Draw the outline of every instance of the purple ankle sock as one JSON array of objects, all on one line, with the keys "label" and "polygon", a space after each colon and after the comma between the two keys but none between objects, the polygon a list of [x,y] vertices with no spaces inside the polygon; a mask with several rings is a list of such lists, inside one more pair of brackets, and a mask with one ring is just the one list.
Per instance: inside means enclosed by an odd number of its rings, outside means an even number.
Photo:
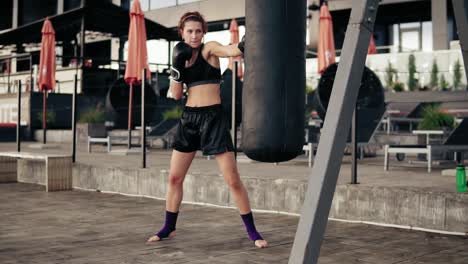
[{"label": "purple ankle sock", "polygon": [[160,239],[167,238],[172,231],[176,230],[176,223],[178,215],[178,212],[174,213],[175,212],[166,211],[166,217],[165,224],[161,230],[156,234]]},{"label": "purple ankle sock", "polygon": [[255,242],[257,240],[263,240],[262,236],[258,233],[255,226],[253,216],[251,211],[250,213],[242,215],[241,216],[245,226],[250,239]]}]

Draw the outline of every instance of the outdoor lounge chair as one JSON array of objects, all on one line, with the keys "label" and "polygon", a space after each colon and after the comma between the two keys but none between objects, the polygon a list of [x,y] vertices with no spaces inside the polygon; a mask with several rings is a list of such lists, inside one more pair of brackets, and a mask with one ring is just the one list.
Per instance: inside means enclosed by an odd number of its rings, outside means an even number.
[{"label": "outdoor lounge chair", "polygon": [[389,164],[389,155],[392,153],[401,154],[399,153],[410,154],[410,153],[417,154],[426,154],[427,160],[427,171],[431,173],[432,161],[432,155],[434,151],[446,151],[461,152],[468,151],[468,118],[464,118],[461,122],[449,135],[445,141],[441,144],[433,144],[429,143],[424,145],[385,145],[384,170],[388,170]]}]

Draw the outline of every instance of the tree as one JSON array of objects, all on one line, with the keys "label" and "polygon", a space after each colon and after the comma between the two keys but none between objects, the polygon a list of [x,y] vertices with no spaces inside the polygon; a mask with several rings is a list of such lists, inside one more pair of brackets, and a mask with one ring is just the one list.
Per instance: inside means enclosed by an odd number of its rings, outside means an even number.
[{"label": "tree", "polygon": [[461,65],[459,59],[457,59],[457,60],[454,64],[453,82],[453,89],[456,90],[458,89],[461,83],[461,74],[462,76],[461,69]]},{"label": "tree", "polygon": [[394,83],[394,82],[398,80],[397,70],[394,68],[393,67],[392,63],[389,61],[387,66],[385,70],[385,79],[387,88],[392,88]]},{"label": "tree", "polygon": [[439,83],[438,74],[439,72],[437,63],[435,59],[434,58],[431,71],[430,86],[431,89],[436,89],[438,87]]},{"label": "tree", "polygon": [[442,91],[447,91],[448,89],[449,84],[448,83],[445,79],[444,75],[442,74],[441,73],[440,80],[440,87]]},{"label": "tree", "polygon": [[408,90],[411,91],[415,90],[416,86],[417,88],[417,83],[418,81],[415,76],[416,74],[416,63],[414,54],[410,54],[409,56],[408,63]]}]

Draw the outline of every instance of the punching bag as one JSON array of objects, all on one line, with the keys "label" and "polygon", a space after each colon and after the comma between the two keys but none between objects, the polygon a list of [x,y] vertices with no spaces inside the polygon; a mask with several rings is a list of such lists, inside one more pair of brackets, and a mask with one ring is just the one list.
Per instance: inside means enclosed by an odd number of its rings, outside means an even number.
[{"label": "punching bag", "polygon": [[306,0],[246,0],[246,41],[244,58],[246,67],[242,97],[242,151],[251,159],[264,162],[279,162],[291,160],[301,153],[304,142],[305,114],[305,54],[306,14]]}]

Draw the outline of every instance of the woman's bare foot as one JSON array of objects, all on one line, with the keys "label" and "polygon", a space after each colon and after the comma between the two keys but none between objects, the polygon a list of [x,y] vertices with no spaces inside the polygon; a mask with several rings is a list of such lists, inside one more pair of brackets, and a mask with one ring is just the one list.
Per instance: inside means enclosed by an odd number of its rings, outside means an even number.
[{"label": "woman's bare foot", "polygon": [[254,243],[257,248],[264,248],[268,247],[268,242],[265,240],[256,240],[255,243]]},{"label": "woman's bare foot", "polygon": [[169,236],[165,238],[161,239],[159,236],[155,235],[151,236],[147,241],[147,243],[150,243],[160,241],[164,239],[170,239],[174,237],[175,237],[176,233],[176,231],[171,231],[173,232],[169,233]]}]

